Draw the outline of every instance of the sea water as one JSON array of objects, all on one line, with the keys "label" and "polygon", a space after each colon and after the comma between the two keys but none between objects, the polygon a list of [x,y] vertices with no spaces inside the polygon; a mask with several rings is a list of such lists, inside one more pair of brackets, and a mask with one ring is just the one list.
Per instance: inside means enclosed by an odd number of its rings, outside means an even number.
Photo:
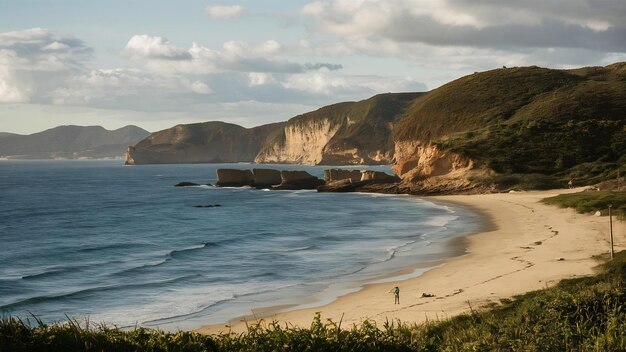
[{"label": "sea water", "polygon": [[[221,323],[249,313],[255,308],[278,306],[294,309],[324,304],[369,282],[390,282],[389,276],[411,267],[425,267],[451,255],[450,244],[453,238],[475,231],[481,221],[477,214],[455,205],[437,203],[415,197],[352,193],[318,193],[314,191],[273,191],[248,188],[220,188],[211,186],[173,187],[177,182],[215,183],[217,168],[244,168],[263,167],[307,171],[321,178],[326,167],[271,165],[218,164],[123,166],[117,161],[0,161],[0,315],[32,318],[31,314],[46,322],[63,321],[68,317],[125,326],[141,325],[171,330],[196,328],[211,323]],[[368,169],[390,172],[388,166],[375,166]],[[423,268],[407,275],[419,275]]]}]

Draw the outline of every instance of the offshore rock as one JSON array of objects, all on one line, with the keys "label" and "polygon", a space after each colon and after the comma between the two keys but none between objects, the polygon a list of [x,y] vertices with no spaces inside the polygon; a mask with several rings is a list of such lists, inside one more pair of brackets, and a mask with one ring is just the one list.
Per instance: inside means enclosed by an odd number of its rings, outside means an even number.
[{"label": "offshore rock", "polygon": [[305,171],[286,171],[284,170],[280,172],[282,181],[280,185],[277,186],[273,189],[288,190],[311,189],[316,189],[320,186],[325,184],[324,180],[322,180],[312,175]]},{"label": "offshore rock", "polygon": [[271,169],[265,169],[255,168],[253,170],[254,180],[253,187],[269,187],[279,185],[282,183],[281,173],[279,170]]},{"label": "offshore rock", "polygon": [[360,181],[374,181],[371,183],[378,182],[383,182],[381,183],[390,182],[399,182],[400,178],[394,175],[390,175],[380,171],[375,171],[365,170],[360,172],[361,176]]},{"label": "offshore rock", "polygon": [[229,169],[217,169],[217,181],[216,186],[221,187],[235,187],[252,186],[254,183],[254,177],[253,173],[249,170]]},{"label": "offshore rock", "polygon": [[328,169],[324,171],[324,178],[327,183],[332,182],[346,180],[350,180],[354,182],[360,181],[362,176],[361,171],[359,170],[334,169],[333,169]]}]

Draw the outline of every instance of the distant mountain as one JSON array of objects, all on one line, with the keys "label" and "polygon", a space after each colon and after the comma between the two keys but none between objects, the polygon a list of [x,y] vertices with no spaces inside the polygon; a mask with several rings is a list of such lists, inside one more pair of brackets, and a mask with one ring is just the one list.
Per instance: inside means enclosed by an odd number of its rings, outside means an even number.
[{"label": "distant mountain", "polygon": [[234,124],[219,122],[206,122],[193,124],[179,125],[154,133],[142,140],[133,147],[128,147],[126,155],[126,164],[192,163],[252,162],[261,148],[270,136],[282,127],[285,123],[275,123],[248,129]]},{"label": "distant mountain", "polygon": [[127,147],[136,143],[151,133],[138,127],[130,125],[116,130],[107,130],[100,126],[75,126],[71,125],[57,127],[29,135],[21,135],[6,133],[0,133],[0,157],[12,159],[55,159],[60,158],[67,159],[90,158],[122,158]]}]

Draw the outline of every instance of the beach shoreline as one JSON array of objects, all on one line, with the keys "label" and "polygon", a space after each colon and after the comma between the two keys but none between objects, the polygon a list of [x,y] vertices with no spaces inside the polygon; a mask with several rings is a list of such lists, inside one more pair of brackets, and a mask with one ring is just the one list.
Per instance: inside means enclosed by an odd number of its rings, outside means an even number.
[{"label": "beach shoreline", "polygon": [[[238,333],[245,331],[248,325],[262,321],[269,322],[274,321],[291,326],[309,327],[318,311],[323,319],[331,319],[348,327],[366,320],[382,325],[386,321],[401,321],[405,323],[417,323],[448,318],[469,311],[497,304],[503,299],[556,284],[560,279],[591,275],[599,262],[593,257],[608,253],[608,218],[582,214],[577,214],[571,209],[563,209],[542,204],[539,200],[558,194],[579,191],[583,189],[510,193],[421,197],[441,204],[450,203],[471,209],[483,215],[481,230],[472,234],[456,238],[451,245],[465,246],[465,253],[448,259],[418,276],[403,280],[367,284],[357,291],[346,294],[325,305],[309,308],[284,311],[285,307],[265,307],[253,310],[251,315],[233,319],[227,323],[207,325],[196,330],[201,333],[214,334],[232,331]],[[615,241],[623,247],[624,240],[624,223],[614,224]],[[394,286],[401,287],[400,304],[394,305],[392,295],[387,292]],[[407,268],[406,272],[413,272],[416,268]]]}]

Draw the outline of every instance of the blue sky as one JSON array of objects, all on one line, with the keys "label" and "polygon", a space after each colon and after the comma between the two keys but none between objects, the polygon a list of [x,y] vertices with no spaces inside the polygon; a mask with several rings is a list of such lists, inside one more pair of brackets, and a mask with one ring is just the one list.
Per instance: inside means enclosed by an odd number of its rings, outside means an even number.
[{"label": "blue sky", "polygon": [[154,132],[181,123],[221,120],[249,127],[283,120],[334,102],[365,99],[376,93],[429,90],[465,74],[503,66],[537,65],[556,68],[601,65],[624,60],[626,51],[626,2],[622,0],[526,0],[514,2],[491,0],[337,0],[311,1],[184,1],[174,2],[135,0],[117,1],[22,0],[16,1],[0,0],[0,131],[28,134],[63,124],[98,125],[111,129],[133,123]]}]

